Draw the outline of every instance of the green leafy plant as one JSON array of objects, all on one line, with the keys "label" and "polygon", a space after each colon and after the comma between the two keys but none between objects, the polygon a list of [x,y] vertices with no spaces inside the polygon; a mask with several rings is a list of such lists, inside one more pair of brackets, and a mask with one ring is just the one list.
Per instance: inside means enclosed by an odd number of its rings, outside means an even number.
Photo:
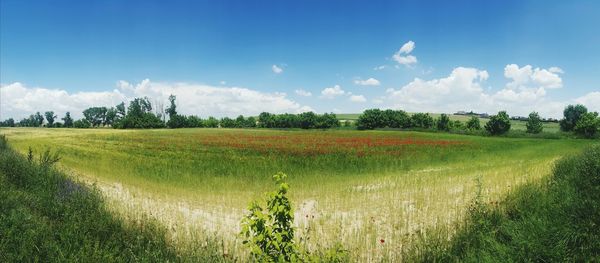
[{"label": "green leafy plant", "polygon": [[509,131],[511,127],[510,119],[508,114],[504,111],[500,111],[497,115],[491,116],[489,121],[486,123],[485,128],[491,135],[500,135],[505,133]]},{"label": "green leafy plant", "polygon": [[272,177],[279,186],[279,190],[269,193],[266,202],[266,210],[261,207],[256,201],[251,203],[249,207],[249,213],[242,220],[242,229],[241,234],[244,238],[243,243],[250,247],[252,257],[258,261],[263,262],[294,262],[299,261],[299,255],[297,246],[294,240],[293,211],[290,201],[287,196],[289,187],[285,180],[286,174],[279,172]]}]

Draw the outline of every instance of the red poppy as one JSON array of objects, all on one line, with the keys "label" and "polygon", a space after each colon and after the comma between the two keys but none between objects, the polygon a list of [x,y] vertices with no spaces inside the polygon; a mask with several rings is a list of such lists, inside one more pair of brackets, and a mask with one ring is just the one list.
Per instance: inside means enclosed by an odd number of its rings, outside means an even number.
[{"label": "red poppy", "polygon": [[383,244],[385,243],[385,240],[384,239],[380,239],[380,243]]}]

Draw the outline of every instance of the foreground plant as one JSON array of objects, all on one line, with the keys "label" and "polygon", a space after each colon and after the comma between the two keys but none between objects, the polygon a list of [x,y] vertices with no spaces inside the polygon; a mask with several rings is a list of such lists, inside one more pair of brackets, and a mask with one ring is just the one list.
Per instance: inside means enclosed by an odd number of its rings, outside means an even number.
[{"label": "foreground plant", "polygon": [[280,187],[277,191],[269,193],[266,203],[266,210],[261,207],[256,201],[252,202],[249,207],[249,213],[242,220],[242,228],[241,235],[246,239],[242,242],[250,247],[252,257],[257,260],[263,262],[295,262],[299,261],[299,255],[297,246],[294,241],[293,212],[290,200],[288,199],[287,194],[289,187],[285,180],[286,174],[279,172],[272,177]]}]

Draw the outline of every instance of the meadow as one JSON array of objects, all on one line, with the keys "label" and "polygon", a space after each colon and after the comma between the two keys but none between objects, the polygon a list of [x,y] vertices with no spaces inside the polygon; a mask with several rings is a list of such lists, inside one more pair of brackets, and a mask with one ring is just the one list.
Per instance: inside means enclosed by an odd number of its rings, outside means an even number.
[{"label": "meadow", "polygon": [[193,243],[219,239],[221,254],[243,259],[247,254],[238,235],[240,221],[249,202],[258,198],[275,187],[270,177],[279,170],[289,175],[290,195],[295,211],[295,224],[302,244],[309,249],[320,250],[340,244],[354,260],[368,261],[381,260],[400,260],[415,241],[432,228],[446,227],[448,238],[454,235],[453,227],[467,217],[466,212],[479,190],[485,203],[500,201],[519,185],[539,181],[551,172],[552,165],[559,157],[579,152],[590,140],[559,139],[506,138],[419,132],[326,130],[213,129],[141,130],[2,128],[0,133],[5,134],[11,146],[26,155],[30,146],[34,154],[50,148],[61,153],[60,167],[73,177],[96,185],[108,200],[110,210],[125,220],[135,221],[148,216],[167,226],[169,238],[183,251]]}]

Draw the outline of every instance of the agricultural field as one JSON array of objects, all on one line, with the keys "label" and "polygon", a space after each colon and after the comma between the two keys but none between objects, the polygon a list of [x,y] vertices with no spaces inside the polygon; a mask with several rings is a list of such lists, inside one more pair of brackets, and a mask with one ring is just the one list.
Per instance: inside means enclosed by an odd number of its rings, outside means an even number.
[{"label": "agricultural field", "polygon": [[316,250],[340,244],[352,258],[359,261],[400,260],[418,238],[432,228],[446,228],[448,237],[452,236],[454,225],[463,220],[467,209],[479,190],[486,203],[497,202],[521,184],[538,181],[550,173],[554,163],[559,157],[575,153],[590,144],[591,140],[558,139],[504,138],[436,133],[396,131],[229,129],[168,129],[146,130],[10,128],[1,128],[0,133],[6,135],[10,145],[25,155],[30,146],[35,155],[48,148],[61,153],[60,167],[74,178],[97,186],[109,202],[110,210],[127,220],[138,220],[149,217],[157,220],[166,226],[176,245],[183,250],[191,243],[217,240],[222,243],[222,253],[244,259],[248,255],[239,235],[241,220],[250,201],[265,197],[264,193],[275,188],[271,176],[280,171],[288,174],[291,198],[295,212],[295,223],[302,245]]}]

